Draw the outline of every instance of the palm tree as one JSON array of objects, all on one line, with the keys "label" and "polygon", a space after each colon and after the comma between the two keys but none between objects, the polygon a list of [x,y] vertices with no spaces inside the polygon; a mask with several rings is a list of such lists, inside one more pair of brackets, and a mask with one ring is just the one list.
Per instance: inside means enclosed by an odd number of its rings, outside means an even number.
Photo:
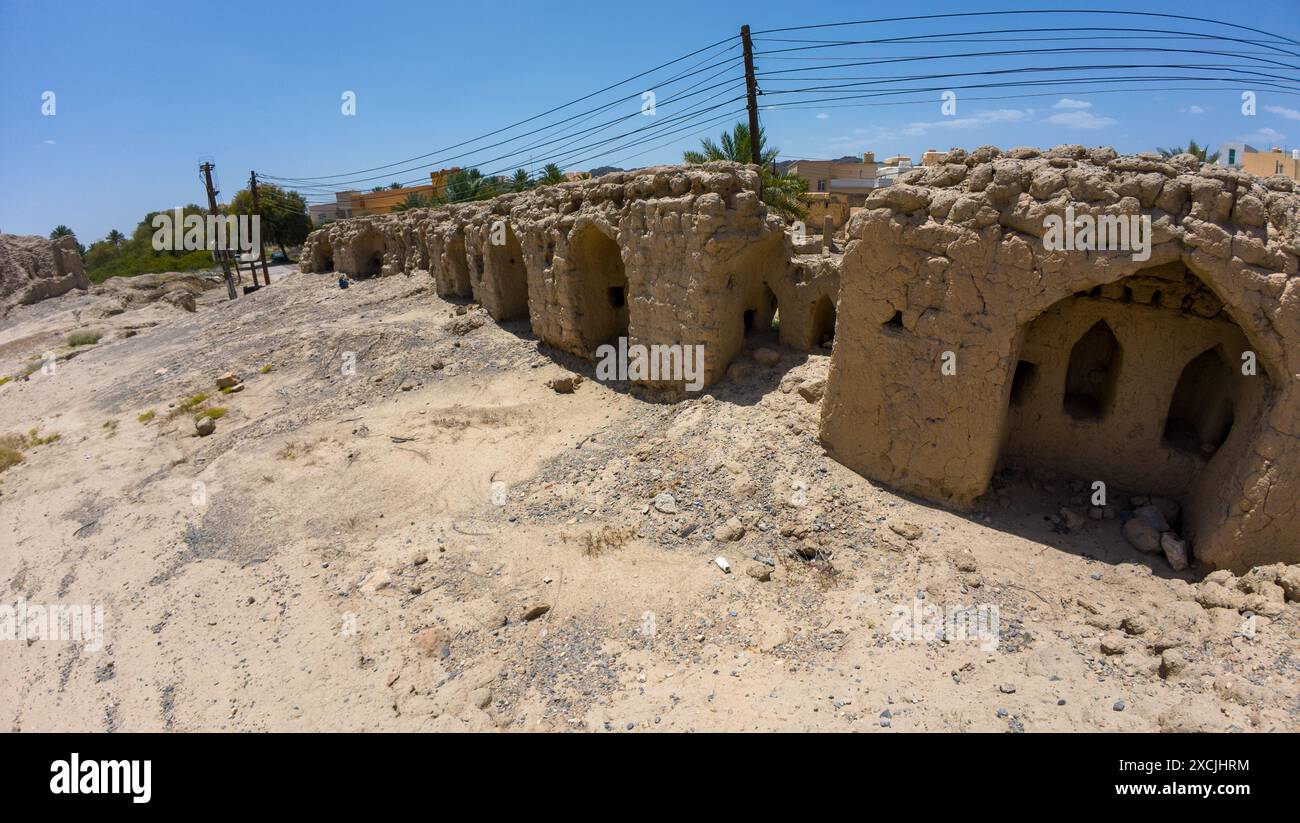
[{"label": "palm tree", "polygon": [[1198,157],[1203,163],[1216,163],[1220,156],[1219,152],[1208,153],[1208,146],[1199,146],[1195,140],[1190,140],[1186,148],[1179,147],[1167,148],[1158,148],[1159,153],[1164,157],[1169,158],[1184,153],[1188,153]]},{"label": "palm tree", "polygon": [[543,185],[555,185],[567,181],[564,174],[557,164],[550,163],[543,167],[543,172],[537,183]]},{"label": "palm tree", "polygon": [[127,238],[119,231],[113,228],[106,236],[106,241],[115,247],[119,247]]},{"label": "palm tree", "polygon": [[413,209],[431,208],[441,204],[441,199],[433,195],[423,195],[416,193],[412,193],[407,196],[404,201],[393,206],[393,212],[401,212]]},{"label": "palm tree", "polygon": [[532,188],[534,184],[526,170],[521,168],[516,170],[511,181],[511,190],[515,192],[521,192]]},{"label": "palm tree", "polygon": [[75,233],[66,225],[60,224],[50,232],[49,238],[52,240],[56,240],[62,237],[72,235]]},{"label": "palm tree", "polygon": [[391,182],[388,187],[391,190],[398,190],[402,188],[402,184],[398,182]]},{"label": "palm tree", "polygon": [[449,177],[445,187],[445,197],[447,202],[452,203],[474,200],[478,199],[485,188],[486,180],[477,168],[472,168],[465,170],[458,170]]},{"label": "palm tree", "polygon": [[[774,167],[780,149],[766,148],[764,133],[760,127],[758,138],[762,200],[777,213],[790,219],[802,219],[807,213],[804,203],[808,189],[806,181],[794,175],[778,173]],[[736,124],[730,133],[724,132],[716,143],[710,138],[702,139],[702,151],[684,151],[683,160],[689,164],[699,164],[715,161],[728,161],[740,163],[750,163],[752,159],[749,126],[742,122]]]}]

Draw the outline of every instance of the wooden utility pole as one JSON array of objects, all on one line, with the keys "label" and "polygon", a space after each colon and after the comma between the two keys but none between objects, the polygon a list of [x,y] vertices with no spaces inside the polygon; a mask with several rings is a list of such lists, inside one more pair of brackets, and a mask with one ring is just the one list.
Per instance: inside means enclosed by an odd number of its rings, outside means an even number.
[{"label": "wooden utility pole", "polygon": [[761,165],[760,137],[757,102],[757,95],[758,91],[753,60],[752,45],[749,26],[745,24],[741,29],[745,69],[751,162],[756,165]]},{"label": "wooden utility pole", "polygon": [[[250,188],[252,203],[252,208],[254,215],[259,215],[259,223],[260,221],[259,192],[257,180],[255,171],[250,171]],[[264,244],[261,239],[260,228],[258,232],[259,242],[258,258],[261,262],[264,282],[267,286],[270,284],[269,273],[264,251]],[[254,268],[254,281],[256,284],[256,268]]]},{"label": "wooden utility pole", "polygon": [[[213,186],[211,174],[213,167],[211,163],[205,162],[200,167],[204,180],[209,206],[209,213],[214,216],[220,216],[216,198],[217,193]],[[237,295],[235,285],[231,274],[227,253],[223,250],[214,250],[221,264],[228,292],[229,299],[234,300]]]}]

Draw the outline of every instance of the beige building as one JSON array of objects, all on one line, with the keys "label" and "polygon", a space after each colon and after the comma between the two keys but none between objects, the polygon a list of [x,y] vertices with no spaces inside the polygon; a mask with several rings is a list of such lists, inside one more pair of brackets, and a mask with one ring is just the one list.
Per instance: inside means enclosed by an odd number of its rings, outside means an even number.
[{"label": "beige building", "polygon": [[1268,151],[1259,151],[1245,143],[1237,142],[1225,142],[1220,145],[1218,163],[1263,177],[1281,175],[1300,182],[1300,149],[1295,149],[1288,152],[1280,147],[1274,147]]},{"label": "beige building", "polygon": [[848,194],[865,195],[877,187],[877,173],[883,164],[876,162],[872,152],[865,152],[862,160],[797,160],[788,167],[787,173],[800,177],[807,181],[809,193]]}]

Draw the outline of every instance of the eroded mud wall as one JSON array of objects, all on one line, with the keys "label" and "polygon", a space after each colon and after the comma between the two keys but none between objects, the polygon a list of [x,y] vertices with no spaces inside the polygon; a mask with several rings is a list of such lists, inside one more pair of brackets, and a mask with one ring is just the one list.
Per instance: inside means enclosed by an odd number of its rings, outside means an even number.
[{"label": "eroded mud wall", "polygon": [[[965,509],[984,491],[1015,422],[1009,406],[1022,346],[1044,347],[1045,386],[1060,403],[1069,368],[1058,352],[1105,318],[1119,345],[1114,402],[1133,426],[1111,430],[1094,423],[1058,423],[1057,468],[1128,472],[1133,463],[1106,463],[1105,449],[1153,454],[1181,368],[1213,339],[1230,365],[1244,343],[1259,361],[1255,384],[1239,382],[1233,390],[1244,416],[1183,496],[1198,558],[1212,565],[1233,567],[1300,558],[1300,472],[1300,403],[1295,382],[1300,369],[1300,286],[1297,276],[1297,200],[1290,180],[1255,178],[1182,156],[1169,161],[1153,156],[1119,157],[1111,150],[1064,146],[1042,153],[1035,150],[952,152],[942,164],[905,175],[897,186],[875,192],[849,226],[850,243],[841,272],[838,329],[822,421],[822,439],[838,460],[868,476],[947,505]],[[1102,299],[1072,303],[1030,328],[1047,311],[1078,294],[1124,292],[1118,282],[1147,268],[1185,265],[1221,306],[1223,326],[1198,325],[1159,343],[1140,330],[1155,316],[1140,300],[1118,307]],[[1079,215],[1148,218],[1153,231],[1149,260],[1134,251],[1061,250],[1044,244],[1049,214],[1063,217],[1068,206]],[[1069,443],[1096,458],[1085,467],[1071,462]],[[1162,370],[1140,366],[1162,356],[1173,358]],[[1148,473],[1136,480],[1160,482]]]}]

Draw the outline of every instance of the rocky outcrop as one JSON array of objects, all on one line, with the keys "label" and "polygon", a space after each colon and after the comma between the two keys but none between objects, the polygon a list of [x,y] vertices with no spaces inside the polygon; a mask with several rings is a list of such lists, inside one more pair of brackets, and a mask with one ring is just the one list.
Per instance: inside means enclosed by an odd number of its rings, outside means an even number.
[{"label": "rocky outcrop", "polygon": [[224,284],[221,272],[162,272],[123,277],[112,277],[92,287],[92,295],[108,298],[106,305],[99,311],[104,315],[112,315],[162,301],[188,312],[196,311],[196,299],[205,291]]},{"label": "rocky outcrop", "polygon": [[[1169,495],[1184,501],[1180,534],[1190,538],[1198,561],[1236,569],[1300,557],[1300,362],[1300,201],[1287,178],[1263,179],[1183,156],[1118,156],[1113,150],[1060,146],[1042,153],[1035,149],[952,151],[940,164],[903,175],[898,185],[873,193],[849,225],[838,306],[840,326],[823,409],[821,438],[839,461],[873,478],[953,507],[967,508],[985,491],[999,461],[1021,463],[1105,484],[1105,488]],[[1077,226],[1150,226],[1149,257],[1130,236],[1126,248],[1092,248],[1081,234],[1062,248],[1060,228],[1073,217]]]},{"label": "rocky outcrop", "polygon": [[41,237],[0,234],[0,308],[4,311],[15,304],[28,304],[64,294],[74,289],[88,290],[90,283],[85,273],[75,237],[68,235],[53,241]]}]

